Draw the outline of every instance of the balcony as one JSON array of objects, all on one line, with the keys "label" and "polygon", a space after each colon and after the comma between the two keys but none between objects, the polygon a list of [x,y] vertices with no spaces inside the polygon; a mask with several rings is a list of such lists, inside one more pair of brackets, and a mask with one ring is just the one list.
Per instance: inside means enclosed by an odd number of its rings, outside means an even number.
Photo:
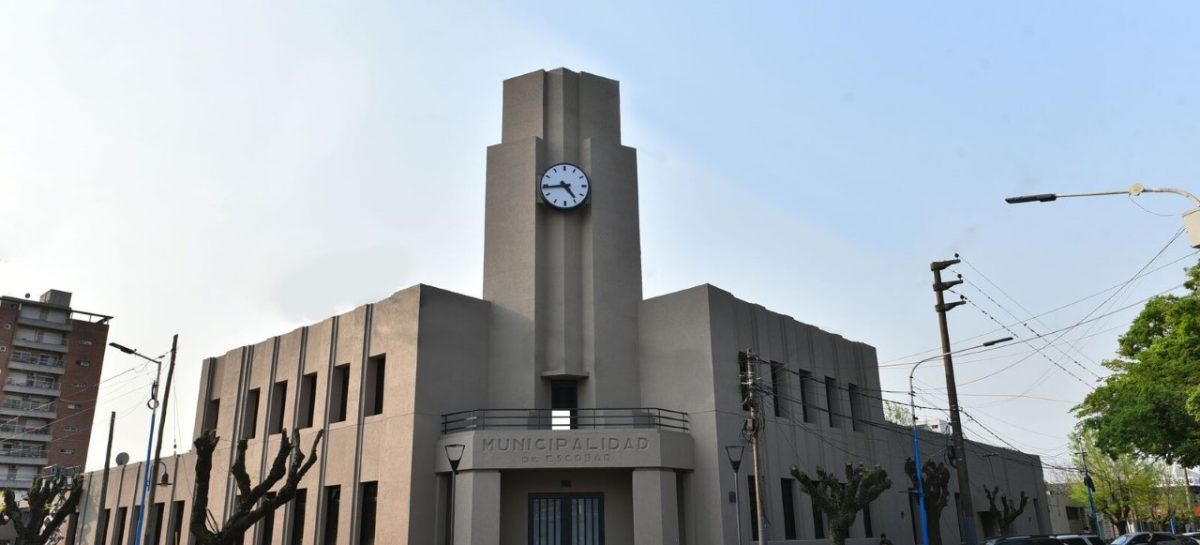
[{"label": "balcony", "polygon": [[57,415],[54,401],[30,401],[15,399],[7,399],[0,402],[0,414],[4,415],[46,418],[56,418]]},{"label": "balcony", "polygon": [[686,413],[656,408],[622,408],[580,409],[483,409],[450,413],[442,416],[442,433],[446,434],[464,431],[492,429],[525,430],[623,429],[637,429],[656,428],[688,433],[688,417]]},{"label": "balcony", "polygon": [[0,424],[0,440],[16,440],[42,442],[48,442],[52,440],[52,435],[51,430],[47,425],[39,428],[30,427],[14,424]]},{"label": "balcony", "polygon": [[9,489],[15,491],[27,490],[33,485],[33,478],[27,478],[15,477],[13,478],[0,478],[0,489]]},{"label": "balcony", "polygon": [[25,379],[9,378],[4,383],[3,390],[9,392],[40,395],[51,396],[58,397],[61,393],[60,386],[57,382],[39,381]]},{"label": "balcony", "polygon": [[0,464],[23,465],[34,465],[43,466],[48,465],[49,462],[47,453],[42,449],[16,448],[18,449],[0,450]]},{"label": "balcony", "polygon": [[62,359],[47,360],[34,357],[25,353],[16,353],[9,359],[9,368],[15,370],[19,370],[57,374],[63,374],[65,371],[65,363]]},{"label": "balcony", "polygon": [[70,321],[60,322],[45,320],[19,315],[16,322],[21,325],[67,332],[71,331],[72,327]]},{"label": "balcony", "polygon": [[53,352],[65,353],[69,350],[66,344],[54,344],[41,342],[36,340],[17,337],[13,339],[12,343],[14,347],[20,347]]}]

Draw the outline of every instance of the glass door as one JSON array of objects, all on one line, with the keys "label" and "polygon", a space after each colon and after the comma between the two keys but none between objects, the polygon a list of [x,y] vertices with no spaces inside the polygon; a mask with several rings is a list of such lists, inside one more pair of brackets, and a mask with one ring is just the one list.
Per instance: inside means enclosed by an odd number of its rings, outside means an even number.
[{"label": "glass door", "polygon": [[530,545],[604,545],[603,495],[598,493],[585,493],[581,494],[529,494],[529,525],[528,532]]}]

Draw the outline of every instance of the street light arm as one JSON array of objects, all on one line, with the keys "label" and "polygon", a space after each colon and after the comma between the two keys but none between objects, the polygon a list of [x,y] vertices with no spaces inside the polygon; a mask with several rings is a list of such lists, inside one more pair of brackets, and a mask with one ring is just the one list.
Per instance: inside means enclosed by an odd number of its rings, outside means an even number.
[{"label": "street light arm", "polygon": [[108,345],[119,350],[122,352],[139,357],[153,363],[161,365],[161,359],[155,359],[144,355],[140,353],[135,349],[127,347],[115,342],[110,342]]},{"label": "street light arm", "polygon": [[1195,206],[1200,207],[1200,198],[1186,191],[1175,188],[1147,188],[1139,184],[1135,184],[1128,189],[1111,191],[1055,194],[1041,194],[1010,197],[1005,199],[1008,204],[1019,204],[1033,202],[1053,202],[1060,198],[1106,196],[1111,195],[1123,195],[1138,196],[1144,192],[1159,193],[1173,193],[1189,199]]}]

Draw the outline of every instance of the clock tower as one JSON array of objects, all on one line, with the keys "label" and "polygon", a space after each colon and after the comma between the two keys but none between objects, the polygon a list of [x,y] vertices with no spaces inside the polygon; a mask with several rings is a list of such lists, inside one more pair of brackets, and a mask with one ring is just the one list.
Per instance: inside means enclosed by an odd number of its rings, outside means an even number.
[{"label": "clock tower", "polygon": [[483,298],[493,304],[489,362],[489,404],[494,407],[582,408],[639,406],[637,337],[639,304],[642,300],[636,150],[621,144],[618,81],[559,68],[522,75],[504,82],[501,144],[488,147]]}]

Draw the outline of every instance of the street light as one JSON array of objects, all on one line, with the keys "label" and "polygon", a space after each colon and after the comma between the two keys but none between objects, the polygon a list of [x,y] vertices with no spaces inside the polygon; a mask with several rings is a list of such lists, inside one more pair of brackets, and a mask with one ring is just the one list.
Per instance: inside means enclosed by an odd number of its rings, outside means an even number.
[{"label": "street light", "polygon": [[455,495],[455,482],[459,465],[465,450],[465,444],[447,444],[444,448],[452,471],[449,490],[449,499],[450,509],[448,515],[449,522],[448,527],[448,545],[454,545],[454,541],[453,537],[454,533]]},{"label": "street light", "polygon": [[737,532],[738,544],[741,545],[742,541],[742,535],[740,505],[739,482],[738,474],[744,453],[745,443],[737,445],[729,445],[725,447],[729,461],[733,471],[733,491],[735,503],[735,517],[737,525]]},{"label": "street light", "polygon": [[914,456],[914,473],[917,479],[917,493],[919,502],[921,529],[922,545],[930,545],[923,478],[923,464],[920,451],[920,447],[916,423],[914,375],[918,367],[923,363],[941,358],[945,356],[982,348],[989,347],[1011,341],[1013,337],[1006,337],[985,342],[979,345],[955,351],[945,352],[916,362],[911,369],[909,377],[910,415],[912,419],[911,427],[913,440]]},{"label": "street light", "polygon": [[[140,545],[142,541],[142,530],[148,505],[154,502],[156,487],[151,487],[151,465],[156,471],[160,460],[162,440],[167,413],[166,407],[159,422],[157,447],[154,451],[154,456],[151,460],[151,450],[154,445],[155,436],[154,421],[159,405],[158,392],[163,356],[152,358],[139,353],[136,349],[130,348],[115,342],[109,342],[110,346],[124,353],[135,356],[156,364],[156,376],[151,388],[150,398],[147,402],[147,407],[151,409],[150,422],[150,429],[147,444],[143,481],[142,501],[138,514],[134,537],[134,545]],[[164,402],[169,401],[170,389],[175,365],[178,339],[178,333],[173,338],[172,345],[169,353],[170,359],[167,381],[167,390],[164,396]],[[159,485],[169,485],[169,481],[164,472],[164,481]],[[154,532],[160,531],[156,526]]]},{"label": "street light", "polygon": [[1010,197],[1005,199],[1008,204],[1019,204],[1033,202],[1053,202],[1060,198],[1120,195],[1139,196],[1143,193],[1173,193],[1184,197],[1191,201],[1195,208],[1183,214],[1184,226],[1188,233],[1189,243],[1192,248],[1200,249],[1200,199],[1188,192],[1174,188],[1147,188],[1139,184],[1134,184],[1127,190],[1064,194],[1041,194]]}]

